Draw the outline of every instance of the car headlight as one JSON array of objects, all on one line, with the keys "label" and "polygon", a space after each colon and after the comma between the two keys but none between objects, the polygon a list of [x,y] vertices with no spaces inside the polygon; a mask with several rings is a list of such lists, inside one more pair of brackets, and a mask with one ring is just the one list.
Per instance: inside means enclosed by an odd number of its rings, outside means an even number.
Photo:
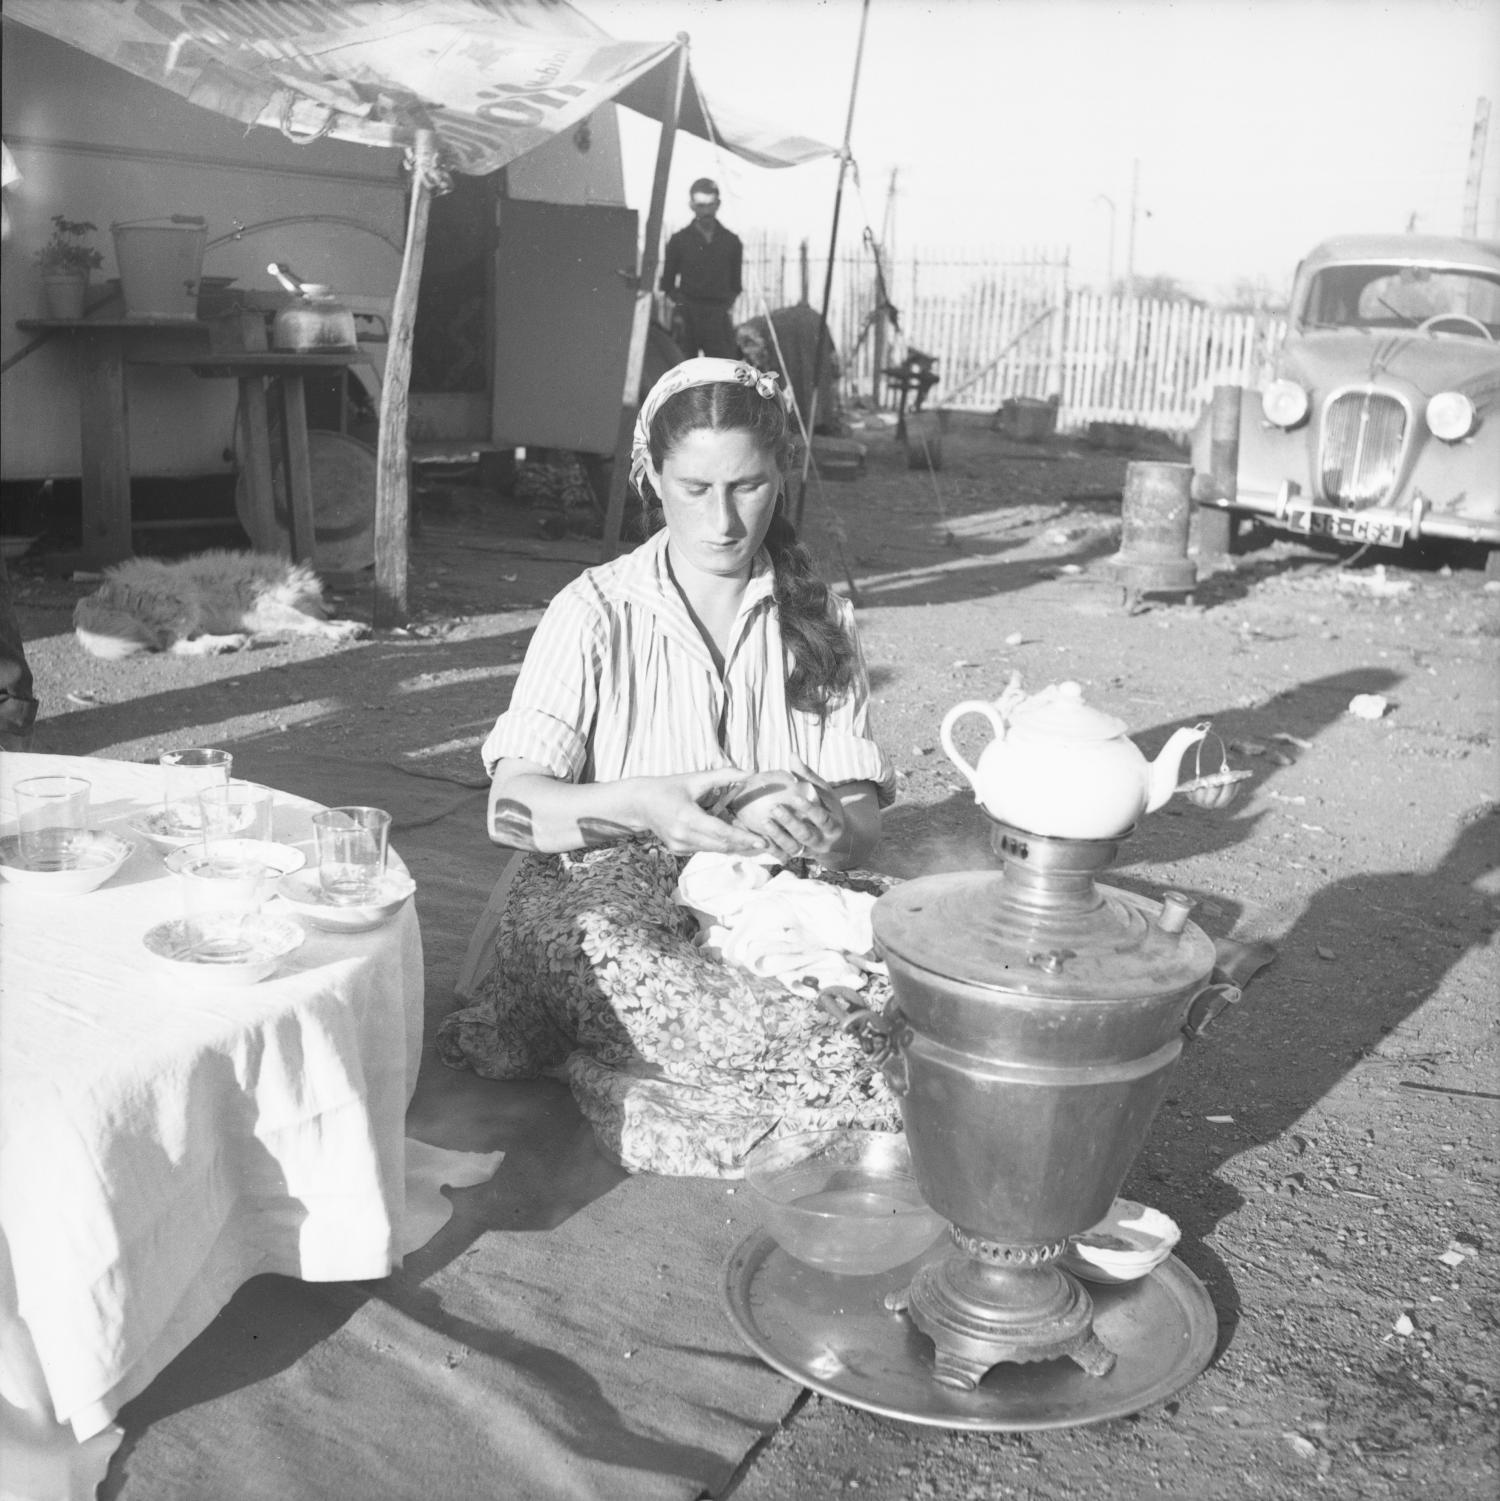
[{"label": "car headlight", "polygon": [[1285,379],[1279,379],[1269,383],[1262,396],[1262,407],[1267,420],[1280,428],[1289,429],[1297,425],[1306,417],[1309,407],[1308,393],[1296,382]]},{"label": "car headlight", "polygon": [[1433,396],[1426,405],[1426,418],[1429,430],[1442,441],[1455,442],[1466,437],[1473,431],[1476,414],[1472,401],[1460,391],[1445,391]]}]

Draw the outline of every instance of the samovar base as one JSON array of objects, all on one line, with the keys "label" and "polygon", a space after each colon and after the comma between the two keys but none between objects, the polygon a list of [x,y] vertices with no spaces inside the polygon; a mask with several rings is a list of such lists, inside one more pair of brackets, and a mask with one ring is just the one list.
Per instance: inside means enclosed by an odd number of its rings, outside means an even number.
[{"label": "samovar base", "polygon": [[886,1301],[904,1307],[913,1324],[934,1343],[934,1380],[948,1387],[972,1391],[991,1368],[1002,1363],[1031,1363],[1069,1357],[1090,1376],[1106,1377],[1115,1367],[1116,1354],[1099,1340],[1093,1329],[1093,1299],[1078,1280],[1053,1262],[1066,1246],[999,1247],[954,1230],[955,1248],[948,1256],[921,1267],[906,1293]]}]

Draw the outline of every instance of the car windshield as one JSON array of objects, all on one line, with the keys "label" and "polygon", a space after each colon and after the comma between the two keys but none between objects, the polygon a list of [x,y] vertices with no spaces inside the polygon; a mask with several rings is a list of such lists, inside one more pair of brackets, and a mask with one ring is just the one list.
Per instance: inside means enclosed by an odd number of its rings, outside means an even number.
[{"label": "car windshield", "polygon": [[[1500,274],[1478,269],[1379,264],[1344,264],[1321,269],[1310,279],[1301,322],[1306,326],[1378,329],[1414,328],[1435,315],[1453,315],[1482,323],[1492,337],[1500,337]],[[1462,321],[1445,326],[1456,332],[1464,332]]]}]

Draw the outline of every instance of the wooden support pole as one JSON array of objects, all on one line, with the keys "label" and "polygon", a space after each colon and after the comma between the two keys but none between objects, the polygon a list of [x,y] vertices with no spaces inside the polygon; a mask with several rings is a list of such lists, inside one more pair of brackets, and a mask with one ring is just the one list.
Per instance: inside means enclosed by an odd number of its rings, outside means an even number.
[{"label": "wooden support pole", "polygon": [[666,193],[688,67],[688,36],[681,32],[677,39],[678,46],[667,67],[661,131],[637,279],[631,338],[626,366],[621,410],[610,478],[610,489],[601,549],[602,562],[618,556],[629,478],[629,464],[634,428],[641,401],[640,389],[653,302]]},{"label": "wooden support pole", "polygon": [[100,568],[133,555],[127,388],[124,369],[124,335],[117,330],[93,333],[78,341],[80,388],[82,490],[86,498],[83,521],[82,560],[88,568]]},{"label": "wooden support pole", "polygon": [[416,310],[424,256],[433,172],[436,166],[436,135],[429,127],[415,132],[409,218],[401,268],[390,319],[388,349],[380,399],[375,531],[375,584],[373,618],[377,629],[403,624],[408,615],[408,532],[410,501],[410,471],[408,433],[409,386]]},{"label": "wooden support pole", "polygon": [[792,508],[791,520],[795,529],[801,531],[813,435],[816,431],[818,395],[823,372],[824,334],[831,338],[827,325],[830,306],[844,184],[851,155],[851,139],[869,12],[870,0],[863,0],[859,33],[840,158],[821,308],[821,326],[816,337],[809,413],[807,418],[808,452],[804,459],[803,471]]}]

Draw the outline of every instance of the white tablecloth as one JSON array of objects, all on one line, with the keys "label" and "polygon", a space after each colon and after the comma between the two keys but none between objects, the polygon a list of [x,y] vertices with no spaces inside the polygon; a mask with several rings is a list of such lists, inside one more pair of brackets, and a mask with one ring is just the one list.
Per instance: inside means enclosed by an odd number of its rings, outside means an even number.
[{"label": "white tablecloth", "polygon": [[[13,1337],[28,1332],[54,1413],[82,1440],[97,1432],[209,1323],[239,1285],[258,1273],[279,1272],[311,1281],[382,1277],[401,1261],[405,1112],[416,1078],[421,1038],[423,971],[419,923],[410,901],[389,924],[363,935],[331,935],[314,930],[272,979],[243,989],[193,990],[152,967],[141,938],[153,924],[182,915],[177,883],[153,848],[139,837],[137,850],[109,883],[89,895],[49,899],[0,881],[0,1324],[9,1326],[11,1353],[0,1357],[0,1396],[20,1408],[35,1404]],[[93,758],[0,754],[0,826],[14,830],[13,784],[25,776],[67,771],[92,782],[91,824],[126,833],[125,821],[160,804],[158,767]],[[310,849],[312,803],[277,794],[275,839]],[[8,1299],[4,1261],[8,1244],[14,1292]]]}]

